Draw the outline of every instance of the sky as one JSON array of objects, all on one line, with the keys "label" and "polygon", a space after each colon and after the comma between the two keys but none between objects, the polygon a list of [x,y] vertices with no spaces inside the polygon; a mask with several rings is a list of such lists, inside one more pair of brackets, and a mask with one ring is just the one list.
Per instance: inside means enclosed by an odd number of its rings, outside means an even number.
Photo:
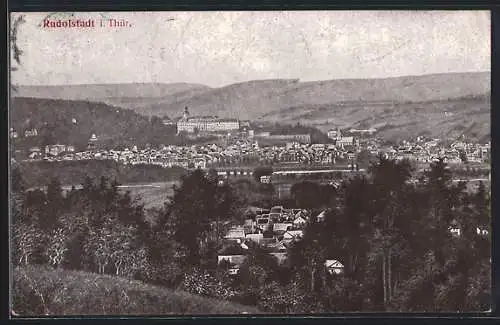
[{"label": "sky", "polygon": [[[189,82],[216,87],[257,79],[299,79],[306,81],[353,78],[377,78],[438,73],[490,71],[490,13],[485,11],[224,11],[200,12],[142,12],[74,13],[72,18],[68,13],[25,13],[25,22],[19,26],[18,44],[23,52],[18,70],[11,73],[11,83],[29,85],[92,84],[145,82],[166,83]],[[48,16],[51,21],[73,19],[94,20],[98,26],[94,28],[43,28],[43,20]],[[119,28],[100,27],[99,21],[107,19],[127,20],[131,26]],[[11,22],[19,14],[14,13]]]}]

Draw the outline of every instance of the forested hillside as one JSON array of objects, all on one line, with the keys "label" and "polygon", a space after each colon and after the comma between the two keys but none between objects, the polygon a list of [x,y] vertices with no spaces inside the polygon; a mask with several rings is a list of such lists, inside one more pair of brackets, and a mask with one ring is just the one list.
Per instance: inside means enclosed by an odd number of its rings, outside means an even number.
[{"label": "forested hillside", "polygon": [[[85,148],[90,137],[94,134],[98,137],[99,143],[112,148],[116,148],[135,145],[143,147],[147,144],[155,145],[166,144],[189,144],[189,140],[181,136],[176,136],[176,126],[164,126],[160,118],[151,118],[138,114],[131,110],[111,106],[101,103],[82,101],[59,100],[32,98],[14,98],[11,102],[9,113],[11,127],[21,134],[20,138],[14,141],[14,146],[23,147],[36,145],[40,146],[57,143],[74,145],[78,148]],[[35,137],[27,138],[21,136],[25,129],[37,128],[39,135]]]}]

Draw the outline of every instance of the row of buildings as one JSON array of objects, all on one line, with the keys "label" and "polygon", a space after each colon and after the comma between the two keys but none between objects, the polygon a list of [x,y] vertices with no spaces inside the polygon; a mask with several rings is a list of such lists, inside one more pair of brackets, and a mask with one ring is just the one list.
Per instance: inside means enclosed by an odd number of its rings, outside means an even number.
[{"label": "row of buildings", "polygon": [[[278,263],[282,265],[289,262],[289,251],[293,244],[303,239],[307,226],[311,221],[318,222],[325,222],[327,211],[323,210],[318,215],[313,215],[310,211],[299,209],[286,209],[281,206],[276,206],[269,209],[264,209],[255,215],[254,218],[245,220],[244,224],[231,227],[225,234],[223,247],[218,253],[217,260],[219,264],[224,263],[228,265],[230,274],[234,275],[239,273],[240,268],[247,258],[251,253],[250,247],[255,246],[259,246],[263,248],[271,255],[275,257]],[[326,270],[332,275],[340,275],[344,273],[344,263],[336,256],[330,256],[323,261]],[[463,235],[463,228],[461,224],[455,220],[452,220],[448,228],[452,237],[459,238]],[[475,227],[477,236],[489,236],[489,225],[479,224]]]},{"label": "row of buildings", "polygon": [[[34,128],[29,128],[25,130],[24,131],[24,137],[28,138],[29,137],[35,137],[39,135],[38,129]],[[10,128],[10,130],[9,135],[11,139],[15,139],[19,138],[19,134],[18,133],[14,128]]]},{"label": "row of buildings", "polygon": [[[254,246],[259,246],[264,249],[275,258],[278,264],[282,265],[288,262],[288,253],[291,246],[296,242],[301,240],[304,235],[304,230],[309,221],[314,218],[318,221],[323,221],[325,213],[324,211],[315,217],[309,211],[301,209],[286,209],[281,206],[275,206],[269,209],[262,209],[251,219],[246,219],[243,225],[236,225],[230,228],[225,234],[223,246],[218,252],[217,261],[219,264],[226,263],[229,269],[229,273],[233,275],[238,274],[241,266],[251,252],[250,247]],[[335,258],[324,260],[324,264],[329,274],[342,274],[344,271],[344,265]]]},{"label": "row of buildings", "polygon": [[[359,160],[362,153],[374,156],[380,154],[392,159],[407,159],[422,168],[441,157],[447,164],[481,163],[485,164],[489,161],[490,153],[490,144],[476,144],[457,141],[447,146],[441,145],[434,139],[406,141],[396,146],[385,146],[377,139],[363,140],[359,146],[354,145],[322,144],[305,144],[297,142],[289,142],[283,145],[267,146],[261,147],[257,140],[248,140],[238,140],[233,143],[221,145],[213,144],[205,145],[177,146],[171,145],[156,149],[147,147],[139,150],[135,145],[132,149],[117,150],[95,149],[90,148],[86,151],[76,152],[73,146],[56,144],[44,147],[45,156],[40,148],[32,148],[29,155],[29,159],[34,160],[40,159],[51,160],[77,160],[88,159],[113,160],[125,164],[150,164],[165,167],[199,168],[252,166],[261,165],[286,165],[297,166],[318,165],[331,166],[337,163],[345,163]],[[96,139],[94,135],[91,140]]]}]

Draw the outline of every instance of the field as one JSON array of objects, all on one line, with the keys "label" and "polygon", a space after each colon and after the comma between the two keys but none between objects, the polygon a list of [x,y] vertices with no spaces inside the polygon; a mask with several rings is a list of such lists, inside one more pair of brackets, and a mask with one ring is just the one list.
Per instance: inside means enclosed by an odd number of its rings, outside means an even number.
[{"label": "field", "polygon": [[141,203],[144,204],[144,209],[157,208],[161,208],[166,200],[174,194],[173,186],[179,182],[176,181],[170,181],[166,182],[158,182],[147,184],[143,184],[125,185],[120,187],[120,189],[126,191],[130,191],[132,197],[136,197],[140,198]]},{"label": "field", "polygon": [[13,310],[21,316],[54,315],[62,316],[67,315],[172,315],[215,314],[253,314],[260,312],[255,308],[198,296],[183,292],[146,284],[142,282],[123,278],[76,271],[57,269],[41,266],[30,266],[13,269]]},{"label": "field", "polygon": [[[72,161],[50,162],[41,161],[37,162],[22,162],[18,164],[24,181],[27,188],[47,186],[51,178],[56,177],[60,180],[61,184],[70,186],[74,184],[82,184],[86,175],[95,181],[99,181],[100,177],[104,176],[111,180],[115,180],[121,184],[147,184],[155,182],[166,182],[178,180],[186,171],[179,167],[168,168],[152,165],[140,165],[128,166],[109,160],[83,160],[81,161]],[[131,191],[136,189],[129,188]]]}]

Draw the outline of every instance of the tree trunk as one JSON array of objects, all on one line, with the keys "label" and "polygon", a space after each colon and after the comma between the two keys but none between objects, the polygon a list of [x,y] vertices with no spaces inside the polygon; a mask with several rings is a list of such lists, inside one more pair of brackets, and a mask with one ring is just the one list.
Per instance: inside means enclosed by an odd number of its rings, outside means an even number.
[{"label": "tree trunk", "polygon": [[315,276],[314,278],[315,272],[314,267],[311,267],[311,292],[315,291],[314,290],[314,280]]},{"label": "tree trunk", "polygon": [[382,258],[382,276],[383,288],[383,292],[384,310],[387,304],[387,292],[386,273],[386,258],[385,253],[383,253]]},{"label": "tree trunk", "polygon": [[388,253],[388,268],[387,266],[388,272],[388,301],[390,302],[392,299],[393,290],[392,285],[392,269],[391,271],[392,265],[391,261],[392,259],[391,252],[391,248],[389,248]]}]

